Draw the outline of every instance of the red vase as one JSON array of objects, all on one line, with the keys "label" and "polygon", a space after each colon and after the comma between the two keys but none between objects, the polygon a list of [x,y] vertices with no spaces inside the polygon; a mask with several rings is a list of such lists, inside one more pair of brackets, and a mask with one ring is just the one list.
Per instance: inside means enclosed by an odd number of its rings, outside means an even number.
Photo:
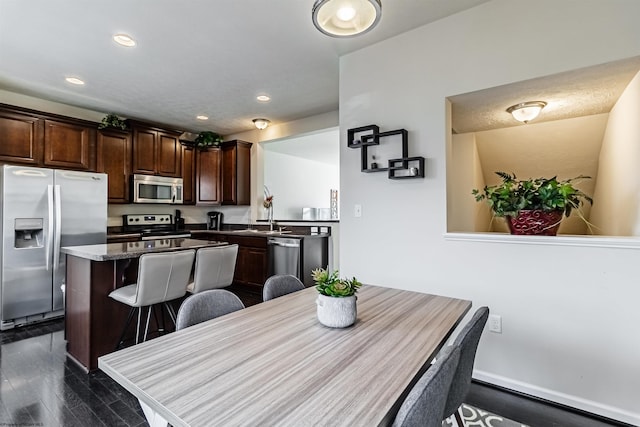
[{"label": "red vase", "polygon": [[563,211],[522,210],[521,210],[516,217],[506,215],[507,224],[512,235],[540,235],[555,236],[559,228],[563,215]]}]

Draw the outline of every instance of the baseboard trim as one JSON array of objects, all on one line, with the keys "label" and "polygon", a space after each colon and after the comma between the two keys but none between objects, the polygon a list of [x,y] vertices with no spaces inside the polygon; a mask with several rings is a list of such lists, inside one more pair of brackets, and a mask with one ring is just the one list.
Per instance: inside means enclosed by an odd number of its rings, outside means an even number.
[{"label": "baseboard trim", "polygon": [[620,426],[629,426],[631,427],[640,425],[640,414],[633,413],[619,408],[603,404],[530,384],[518,381],[512,379],[478,370],[474,370],[473,375],[474,381],[484,383],[490,386],[502,389],[509,392],[523,395],[526,397],[533,399],[568,410],[580,413],[595,419],[617,424]]}]

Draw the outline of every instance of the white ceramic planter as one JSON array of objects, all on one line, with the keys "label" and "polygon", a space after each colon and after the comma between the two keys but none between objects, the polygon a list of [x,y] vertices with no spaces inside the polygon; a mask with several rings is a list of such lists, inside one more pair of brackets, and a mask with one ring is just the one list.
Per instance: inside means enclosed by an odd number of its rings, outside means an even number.
[{"label": "white ceramic planter", "polygon": [[357,316],[356,296],[342,297],[330,297],[319,294],[316,301],[317,307],[317,316],[320,323],[326,326],[336,328],[342,328],[350,326],[354,324]]}]

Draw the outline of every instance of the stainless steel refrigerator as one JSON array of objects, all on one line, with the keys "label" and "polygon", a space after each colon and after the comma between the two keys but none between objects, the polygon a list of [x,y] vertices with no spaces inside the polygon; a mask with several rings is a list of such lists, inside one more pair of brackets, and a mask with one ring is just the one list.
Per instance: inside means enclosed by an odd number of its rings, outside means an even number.
[{"label": "stainless steel refrigerator", "polygon": [[103,174],[6,165],[1,167],[0,184],[0,214],[2,245],[0,279],[0,330],[64,315],[63,293],[62,288],[65,281],[66,270],[65,256],[60,254],[60,247],[105,243],[107,223],[107,175]]}]

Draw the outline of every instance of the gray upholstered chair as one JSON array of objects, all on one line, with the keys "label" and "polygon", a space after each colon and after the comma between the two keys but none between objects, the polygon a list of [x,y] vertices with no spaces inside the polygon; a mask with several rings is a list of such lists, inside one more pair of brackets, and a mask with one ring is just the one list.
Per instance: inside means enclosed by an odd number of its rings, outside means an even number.
[{"label": "gray upholstered chair", "polygon": [[267,301],[278,297],[305,289],[304,284],[296,277],[292,275],[275,275],[268,278],[265,283],[263,289],[263,301]]},{"label": "gray upholstered chair", "polygon": [[187,287],[188,292],[197,293],[211,289],[223,288],[231,285],[233,281],[238,251],[238,244],[221,246],[217,247],[202,248],[197,251],[194,272],[193,280]]},{"label": "gray upholstered chair", "polygon": [[445,407],[443,420],[449,417],[454,414],[457,422],[460,427],[465,427],[458,410],[466,397],[470,387],[474,362],[477,348],[485,325],[487,321],[489,313],[489,307],[483,306],[478,309],[474,314],[472,318],[463,328],[454,341],[453,346],[460,348],[460,360],[453,379]]},{"label": "gray upholstered chair", "polygon": [[449,389],[459,361],[460,351],[459,347],[449,346],[440,353],[436,362],[431,365],[410,391],[400,408],[393,423],[393,427],[442,427],[444,409]]},{"label": "gray upholstered chair", "polygon": [[108,295],[115,300],[131,307],[126,323],[119,340],[116,349],[121,345],[134,313],[137,309],[138,315],[136,333],[136,344],[140,343],[140,331],[142,311],[145,307],[148,308],[145,330],[142,341],[146,341],[151,313],[154,305],[162,303],[169,313],[171,318],[175,323],[175,314],[172,307],[167,302],[179,298],[185,295],[195,256],[195,250],[185,250],[180,251],[161,253],[148,253],[140,256],[139,261],[137,283],[117,288]]},{"label": "gray upholstered chair", "polygon": [[188,297],[182,304],[177,315],[176,326],[176,330],[180,330],[211,319],[245,308],[244,304],[236,295],[229,291],[222,289],[214,289],[201,292]]}]

